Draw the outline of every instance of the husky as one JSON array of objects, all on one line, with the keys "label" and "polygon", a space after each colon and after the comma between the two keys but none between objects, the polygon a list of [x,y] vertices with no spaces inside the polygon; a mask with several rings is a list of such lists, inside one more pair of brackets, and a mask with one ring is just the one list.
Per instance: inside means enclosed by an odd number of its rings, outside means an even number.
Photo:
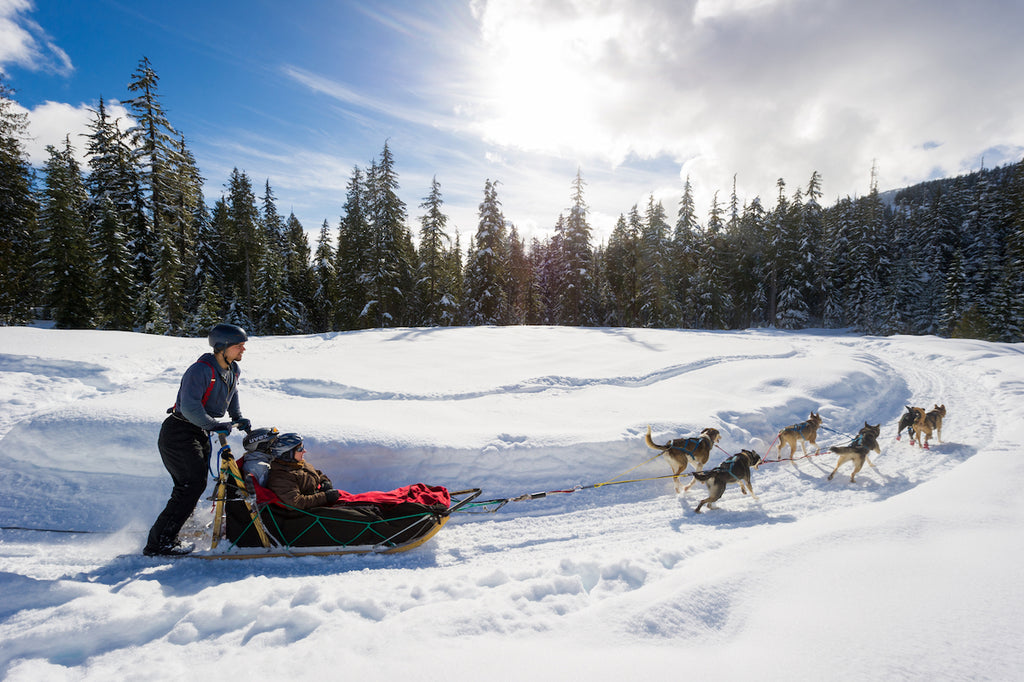
[{"label": "husky", "polygon": [[880,425],[869,425],[866,421],[864,426],[859,432],[856,438],[847,446],[831,446],[830,451],[839,455],[838,460],[835,467],[828,477],[831,481],[841,465],[848,461],[853,463],[854,469],[850,477],[850,482],[855,483],[855,476],[861,469],[866,461],[871,467],[877,469],[868,456],[870,450],[880,454],[880,449],[877,439],[880,433]]},{"label": "husky", "polygon": [[[710,427],[702,430],[699,436],[673,439],[663,446],[653,442],[651,429],[649,425],[645,440],[649,448],[663,451],[668,458],[674,474],[673,478],[675,485],[676,493],[680,492],[679,476],[683,473],[688,465],[696,471],[701,471],[709,459],[712,446],[720,440],[719,430]],[[683,490],[689,490],[689,485]]]},{"label": "husky", "polygon": [[694,481],[700,481],[707,486],[709,493],[708,497],[700,501],[695,510],[698,514],[706,503],[709,509],[714,509],[713,504],[722,497],[729,483],[738,483],[743,494],[749,492],[753,499],[758,499],[752,488],[750,478],[752,468],[756,468],[761,463],[761,457],[755,451],[745,450],[731,456],[711,470],[693,472]]}]

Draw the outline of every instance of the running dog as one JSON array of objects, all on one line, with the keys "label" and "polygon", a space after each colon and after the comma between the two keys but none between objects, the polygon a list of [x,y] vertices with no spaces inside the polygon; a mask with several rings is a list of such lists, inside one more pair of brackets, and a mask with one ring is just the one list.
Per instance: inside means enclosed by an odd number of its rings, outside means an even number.
[{"label": "running dog", "polygon": [[749,492],[753,499],[758,499],[752,488],[750,478],[752,468],[756,468],[761,463],[761,457],[754,451],[744,449],[726,459],[716,467],[707,471],[698,471],[693,473],[694,481],[700,481],[707,486],[709,493],[708,497],[700,501],[695,510],[698,514],[706,503],[709,509],[714,509],[713,504],[721,498],[729,483],[738,483],[743,494]]},{"label": "running dog", "polygon": [[913,429],[913,424],[917,417],[915,410],[916,408],[909,406],[905,406],[907,411],[903,414],[901,416],[898,427],[898,432],[896,438],[897,442],[901,440],[901,435],[904,429],[907,430],[911,445],[914,445],[915,433]]},{"label": "running dog", "polygon": [[[648,446],[653,449],[660,450],[667,455],[674,474],[673,478],[675,485],[676,493],[680,492],[679,476],[683,473],[688,465],[692,466],[695,471],[701,471],[709,459],[712,446],[720,440],[719,430],[712,428],[706,428],[702,430],[700,436],[674,439],[663,445],[656,444],[652,438],[651,429],[649,425],[645,439]],[[688,485],[684,490],[690,489]]]},{"label": "running dog", "polygon": [[924,449],[929,449],[929,443],[932,432],[936,433],[938,442],[942,443],[941,436],[942,421],[946,414],[946,408],[942,405],[936,404],[932,410],[927,412],[922,408],[914,408],[917,417],[914,423],[914,429],[917,435],[917,444]]},{"label": "running dog", "polygon": [[830,446],[830,451],[839,455],[835,468],[827,478],[831,481],[841,465],[848,461],[853,462],[854,468],[850,478],[851,483],[855,483],[855,475],[861,470],[865,461],[873,468],[877,469],[868,456],[870,450],[880,454],[880,449],[877,439],[880,433],[880,424],[872,426],[865,422],[864,426],[850,444],[846,446]]},{"label": "running dog", "polygon": [[793,459],[797,442],[799,441],[804,455],[808,455],[805,443],[809,443],[817,452],[818,448],[816,442],[817,432],[822,423],[820,416],[812,411],[808,420],[799,424],[788,426],[779,431],[777,439],[778,452],[781,459],[783,446],[787,444],[790,448],[790,460]]}]

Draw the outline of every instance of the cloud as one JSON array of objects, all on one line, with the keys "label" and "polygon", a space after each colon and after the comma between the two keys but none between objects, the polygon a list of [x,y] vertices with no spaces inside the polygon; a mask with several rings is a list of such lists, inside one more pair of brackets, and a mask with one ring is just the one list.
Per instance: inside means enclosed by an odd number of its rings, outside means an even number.
[{"label": "cloud", "polygon": [[39,25],[25,16],[35,8],[30,0],[0,0],[0,74],[5,73],[5,65],[14,64],[32,70],[49,71],[68,76],[75,69],[68,55],[56,45]]},{"label": "cloud", "polygon": [[[47,101],[29,110],[15,103],[15,107],[28,115],[28,127],[29,139],[25,141],[25,149],[33,166],[40,167],[44,165],[49,156],[45,149],[49,144],[61,149],[65,143],[65,139],[69,138],[77,160],[85,170],[86,159],[85,154],[90,123],[95,119],[94,108],[88,104],[71,105],[71,104]],[[109,117],[117,121],[122,131],[133,123],[128,111],[117,100],[105,100],[104,104]]]},{"label": "cloud", "polygon": [[639,160],[670,158],[678,165],[680,180],[690,174],[698,193],[698,212],[707,211],[713,191],[730,192],[735,174],[740,198],[774,200],[776,179],[783,177],[791,187],[804,186],[814,170],[823,175],[826,197],[867,193],[872,165],[878,163],[880,188],[897,187],[931,177],[936,167],[951,175],[977,169],[984,149],[1000,158],[986,158],[987,166],[1017,161],[1024,152],[1024,92],[1014,86],[1024,66],[1018,27],[1024,24],[1024,3],[939,3],[923,0],[732,0],[728,2],[603,0],[492,0],[474,5],[481,35],[476,65],[477,97],[456,103],[464,129],[511,154],[515,150],[581,160],[585,167],[627,165]]}]

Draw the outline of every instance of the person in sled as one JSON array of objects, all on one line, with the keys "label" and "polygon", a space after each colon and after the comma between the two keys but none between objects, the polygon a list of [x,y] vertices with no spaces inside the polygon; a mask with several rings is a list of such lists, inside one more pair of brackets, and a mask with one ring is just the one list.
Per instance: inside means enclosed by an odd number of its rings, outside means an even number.
[{"label": "person in sled", "polygon": [[302,510],[307,510],[315,507],[330,506],[338,501],[340,494],[327,476],[304,460],[305,450],[301,437],[294,433],[283,433],[269,446],[274,457],[266,480],[266,487],[273,491],[284,504]]},{"label": "person in sled", "polygon": [[[143,553],[148,556],[170,556],[186,554],[193,550],[189,544],[179,542],[176,536],[193,511],[206,488],[209,463],[212,451],[211,434],[216,433],[227,435],[234,424],[248,432],[252,423],[242,416],[238,400],[239,362],[244,354],[247,335],[243,328],[230,324],[218,324],[211,329],[208,340],[213,352],[204,354],[184,372],[174,405],[160,428],[158,447],[163,464],[172,478],[173,486],[170,498],[150,530]],[[220,421],[226,413],[230,415],[231,421]]]}]

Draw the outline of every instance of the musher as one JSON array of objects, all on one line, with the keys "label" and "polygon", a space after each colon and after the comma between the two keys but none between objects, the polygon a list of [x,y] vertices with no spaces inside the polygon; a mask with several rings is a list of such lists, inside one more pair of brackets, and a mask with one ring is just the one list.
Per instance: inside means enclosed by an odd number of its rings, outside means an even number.
[{"label": "musher", "polygon": [[[211,435],[215,433],[228,435],[233,424],[245,431],[250,431],[251,421],[242,417],[237,392],[240,373],[238,364],[244,353],[247,334],[240,326],[222,323],[213,327],[207,337],[214,352],[204,354],[184,372],[173,408],[168,409],[169,416],[163,421],[158,440],[158,447],[163,463],[174,481],[169,501],[152,526],[143,553],[148,556],[174,556],[188,554],[193,548],[190,543],[181,543],[176,536],[194,510],[207,485],[207,478],[212,450]],[[217,421],[229,414],[231,421]]]}]

